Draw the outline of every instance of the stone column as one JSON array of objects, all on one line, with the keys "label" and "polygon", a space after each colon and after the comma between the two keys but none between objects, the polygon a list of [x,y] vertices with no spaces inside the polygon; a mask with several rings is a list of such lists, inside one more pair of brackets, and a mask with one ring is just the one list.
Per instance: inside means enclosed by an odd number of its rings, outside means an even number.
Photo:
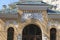
[{"label": "stone column", "polygon": [[22,40],[22,35],[20,33],[17,37],[17,40]]},{"label": "stone column", "polygon": [[47,36],[45,35],[47,34],[42,33],[42,40],[48,40]]}]

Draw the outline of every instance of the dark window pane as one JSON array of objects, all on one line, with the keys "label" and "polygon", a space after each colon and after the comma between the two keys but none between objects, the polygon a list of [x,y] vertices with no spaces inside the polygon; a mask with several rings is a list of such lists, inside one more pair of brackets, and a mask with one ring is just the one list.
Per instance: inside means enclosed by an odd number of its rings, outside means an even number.
[{"label": "dark window pane", "polygon": [[53,27],[50,31],[50,40],[56,40],[56,29],[54,28]]},{"label": "dark window pane", "polygon": [[11,27],[10,27],[7,32],[7,40],[13,40],[14,36],[14,29]]},{"label": "dark window pane", "polygon": [[[31,25],[27,25],[23,30],[22,36],[23,34],[22,39],[23,40],[36,40],[34,39],[38,40],[42,40],[42,33],[40,29],[37,25],[29,24]],[[23,36],[24,36],[24,37],[23,38]]]}]

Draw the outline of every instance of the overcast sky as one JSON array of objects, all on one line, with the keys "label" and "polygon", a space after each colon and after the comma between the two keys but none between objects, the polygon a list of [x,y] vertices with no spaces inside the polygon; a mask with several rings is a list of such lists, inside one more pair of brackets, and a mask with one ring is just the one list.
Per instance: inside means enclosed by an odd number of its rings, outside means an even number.
[{"label": "overcast sky", "polygon": [[7,5],[14,2],[17,2],[19,0],[0,0],[0,9],[2,9],[2,5]]}]

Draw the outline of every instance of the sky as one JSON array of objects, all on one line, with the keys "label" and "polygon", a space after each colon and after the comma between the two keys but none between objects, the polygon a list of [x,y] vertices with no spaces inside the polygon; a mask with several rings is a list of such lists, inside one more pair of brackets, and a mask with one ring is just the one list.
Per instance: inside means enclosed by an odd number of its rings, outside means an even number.
[{"label": "sky", "polygon": [[18,2],[20,0],[0,0],[0,9],[2,9],[2,5],[6,5],[10,4],[14,2]]}]

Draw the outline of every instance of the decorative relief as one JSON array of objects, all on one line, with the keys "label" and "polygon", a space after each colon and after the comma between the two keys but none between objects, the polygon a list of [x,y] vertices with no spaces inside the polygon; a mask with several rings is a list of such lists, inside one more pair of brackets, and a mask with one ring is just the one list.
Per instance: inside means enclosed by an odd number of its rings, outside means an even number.
[{"label": "decorative relief", "polygon": [[50,22],[48,22],[48,27],[52,25],[52,23]]},{"label": "decorative relief", "polygon": [[57,21],[49,21],[48,24],[48,26],[55,25],[56,26],[60,23]]},{"label": "decorative relief", "polygon": [[28,19],[36,19],[42,22],[43,22],[43,18],[42,13],[23,13],[21,19],[22,22],[26,21]]},{"label": "decorative relief", "polygon": [[49,22],[48,23],[48,27],[53,27],[53,26],[59,29],[60,29],[60,22],[58,21],[51,21]]},{"label": "decorative relief", "polygon": [[15,26],[16,27],[18,27],[18,25],[17,21],[13,20],[9,20],[5,22],[5,26],[9,26],[11,24]]}]

